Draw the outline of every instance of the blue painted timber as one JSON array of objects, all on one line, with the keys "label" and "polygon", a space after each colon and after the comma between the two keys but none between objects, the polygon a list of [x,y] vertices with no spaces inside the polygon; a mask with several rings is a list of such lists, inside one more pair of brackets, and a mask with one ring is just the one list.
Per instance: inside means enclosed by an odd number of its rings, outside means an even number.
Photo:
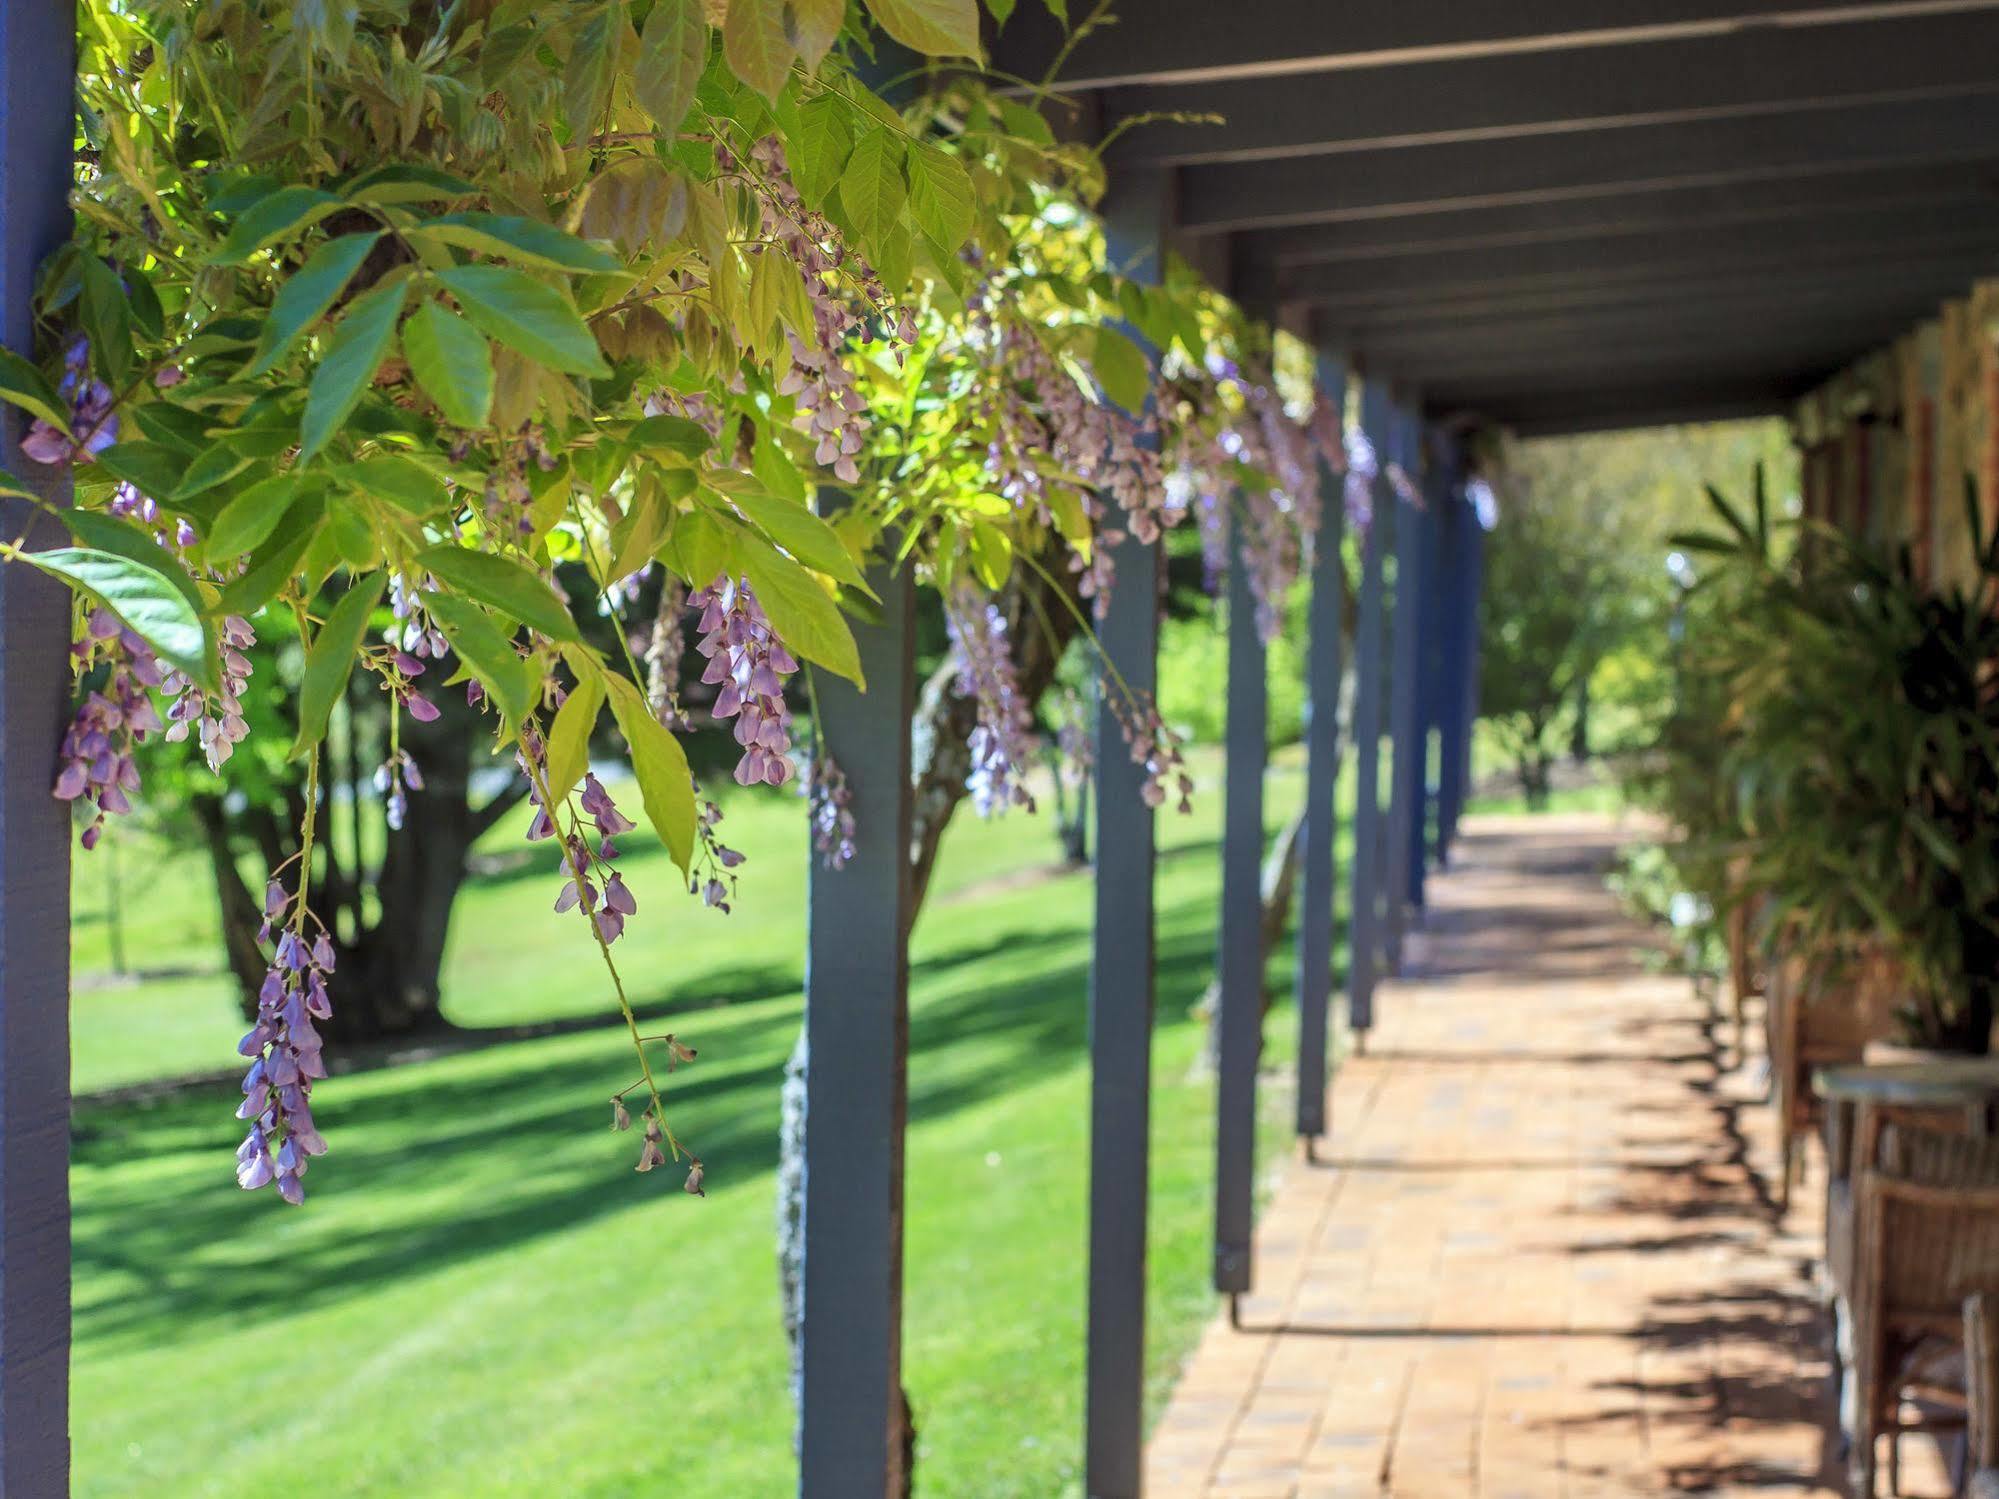
[{"label": "blue painted timber", "polygon": [[1218,1292],[1238,1295],[1251,1287],[1255,1124],[1255,1082],[1262,1027],[1264,951],[1262,924],[1263,784],[1267,758],[1267,678],[1265,645],[1257,624],[1240,507],[1231,506],[1228,585],[1228,671],[1225,736],[1226,762],[1221,916],[1218,959],[1216,1172],[1213,1283]]},{"label": "blue painted timber", "polygon": [[[1161,548],[1128,536],[1111,550],[1115,581],[1107,612],[1096,628],[1105,659],[1114,673],[1100,691],[1096,741],[1095,920],[1089,995],[1091,1078],[1085,1434],[1085,1490],[1090,1499],[1138,1499],[1143,1487],[1144,1344],[1149,1154],[1150,1059],[1155,997],[1155,812],[1143,799],[1146,772],[1132,762],[1111,700],[1118,680],[1149,699],[1155,689],[1163,563]],[[1157,279],[1170,199],[1166,174],[1134,172],[1120,176],[1103,205],[1110,258],[1136,280]]]},{"label": "blue painted timber", "polygon": [[[1395,513],[1395,581],[1392,613],[1388,724],[1391,741],[1391,765],[1387,827],[1384,947],[1386,965],[1391,972],[1400,970],[1409,911],[1410,867],[1420,855],[1413,840],[1417,804],[1421,796],[1422,744],[1419,707],[1420,643],[1424,588],[1423,571],[1424,540],[1422,507],[1396,496],[1391,500]],[[1419,423],[1413,412],[1398,407],[1394,420],[1396,459],[1413,484],[1422,482]]]},{"label": "blue painted timber", "polygon": [[1461,496],[1461,462],[1453,467],[1452,480],[1439,503],[1439,584],[1435,594],[1439,601],[1438,764],[1438,785],[1433,854],[1438,868],[1446,867],[1463,794],[1464,674],[1469,641],[1465,618],[1468,607],[1468,555],[1464,532],[1468,522],[1468,507]]},{"label": "blue painted timber", "polygon": [[[1352,739],[1356,764],[1353,856],[1350,871],[1348,1004],[1350,1028],[1363,1035],[1372,1026],[1374,989],[1379,972],[1380,849],[1382,832],[1379,778],[1382,707],[1384,624],[1384,563],[1393,495],[1384,477],[1376,479],[1371,492],[1372,519],[1363,542],[1355,647],[1355,698]],[[1389,407],[1386,387],[1371,377],[1362,386],[1361,427],[1375,447],[1384,469],[1389,455]]]},{"label": "blue painted timber", "polygon": [[912,917],[910,725],[916,705],[912,649],[914,587],[907,572],[878,571],[870,580],[882,600],[879,622],[853,626],[868,691],[822,673],[815,685],[826,750],[847,774],[857,826],[853,858],[837,872],[813,860],[808,885],[805,1032],[808,1046],[799,1442],[801,1499],[883,1499],[903,1492],[905,1431],[900,1372],[903,1265],[903,1136],[907,1110],[908,934]]},{"label": "blue painted timber", "polygon": [[[1308,1142],[1325,1135],[1336,896],[1335,844],[1339,825],[1336,790],[1340,753],[1339,711],[1344,661],[1344,509],[1340,477],[1322,466],[1320,527],[1314,539],[1309,574],[1307,689],[1304,732],[1307,750],[1306,801],[1302,838],[1295,988],[1298,1010],[1296,1130]],[[1340,406],[1347,378],[1341,356],[1323,353],[1317,363],[1322,398]]]},{"label": "blue painted timber", "polygon": [[[68,687],[70,605],[67,590],[24,565],[0,565],[0,1496],[54,1499],[69,1492],[68,1386],[71,1327],[69,1169],[69,879],[71,832],[67,806],[51,796]],[[0,343],[32,359],[34,274],[39,263],[68,237],[74,113],[75,8],[62,0],[0,0]],[[55,504],[68,500],[63,478],[21,458],[22,416],[11,407],[0,416],[0,467]],[[32,511],[21,502],[0,504],[0,533],[11,539],[30,526]],[[30,545],[60,543],[62,528],[46,521],[30,532]]]}]

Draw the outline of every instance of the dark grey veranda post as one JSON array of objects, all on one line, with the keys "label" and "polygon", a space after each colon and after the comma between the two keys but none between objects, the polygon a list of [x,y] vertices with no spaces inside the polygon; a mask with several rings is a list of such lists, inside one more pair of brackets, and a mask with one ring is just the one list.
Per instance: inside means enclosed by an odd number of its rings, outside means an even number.
[{"label": "dark grey veranda post", "polygon": [[[27,567],[0,565],[0,1496],[53,1499],[69,1493],[68,1384],[70,1343],[69,1088],[69,817],[51,793],[68,678],[69,600],[64,588]],[[0,0],[0,342],[32,358],[32,296],[36,266],[68,235],[74,112],[74,7],[68,0]],[[9,407],[0,418],[0,467],[60,503],[67,487],[21,459],[22,418]],[[0,533],[11,540],[30,524],[31,508],[0,500]],[[55,541],[60,527],[35,527],[36,543]]]},{"label": "dark grey veranda post", "polygon": [[[1370,519],[1363,544],[1355,647],[1355,690],[1352,739],[1356,762],[1353,854],[1350,869],[1348,1001],[1350,1026],[1359,1046],[1373,1023],[1373,996],[1379,970],[1380,850],[1381,831],[1379,770],[1382,723],[1384,564],[1390,510],[1385,479],[1376,479],[1369,492]],[[1390,455],[1387,387],[1372,376],[1363,381],[1360,425],[1384,469]]]},{"label": "dark grey veranda post", "polygon": [[[1155,991],[1155,812],[1143,799],[1146,772],[1132,762],[1113,703],[1118,681],[1149,698],[1156,688],[1162,549],[1127,536],[1112,552],[1115,575],[1109,607],[1096,632],[1113,676],[1101,691],[1096,738],[1095,921],[1089,996],[1089,1026],[1092,1069],[1085,1440],[1086,1492],[1090,1499],[1135,1499],[1142,1493],[1146,1239],[1148,1215],[1150,1063]],[[1134,278],[1157,279],[1171,204],[1166,173],[1134,171],[1116,177],[1103,206],[1110,260]]]},{"label": "dark grey veranda post", "polygon": [[1465,615],[1469,607],[1466,541],[1467,507],[1462,497],[1462,456],[1457,455],[1435,501],[1438,524],[1438,585],[1432,593],[1438,602],[1437,618],[1439,677],[1435,702],[1438,716],[1438,780],[1434,856],[1438,868],[1447,866],[1462,798],[1463,778],[1462,743],[1465,730],[1465,661],[1469,643]]},{"label": "dark grey veranda post", "polygon": [[1414,910],[1421,911],[1426,903],[1426,877],[1436,845],[1440,786],[1431,765],[1446,709],[1448,681],[1442,657],[1449,588],[1443,553],[1443,527],[1454,481],[1453,466],[1447,451],[1425,428],[1419,438],[1426,462],[1420,481],[1424,502],[1420,520],[1422,536],[1422,588],[1417,660],[1417,762],[1415,795],[1411,811],[1408,897]]},{"label": "dark grey veranda post", "polygon": [[1213,1281],[1216,1291],[1235,1297],[1250,1289],[1252,1277],[1253,1193],[1257,1065],[1261,1042],[1264,954],[1262,925],[1263,783],[1267,757],[1267,662],[1251,582],[1240,501],[1230,506],[1228,584],[1228,678],[1226,690],[1223,879],[1218,959],[1216,1176]]},{"label": "dark grey veranda post", "polygon": [[[1334,850],[1338,826],[1336,787],[1340,756],[1339,709],[1344,660],[1343,621],[1345,585],[1343,550],[1345,512],[1340,476],[1321,465],[1321,522],[1313,544],[1308,611],[1306,738],[1307,747],[1306,804],[1302,835],[1300,912],[1295,985],[1298,1007],[1296,1130],[1308,1145],[1326,1133],[1326,1099],[1329,1071],[1329,1032],[1337,874]],[[1345,360],[1339,353],[1322,352],[1316,362],[1321,398],[1342,409],[1346,382]]]},{"label": "dark grey veranda post", "polygon": [[826,750],[847,774],[856,826],[853,857],[837,872],[814,860],[809,878],[805,1026],[807,1049],[799,1439],[801,1499],[880,1499],[902,1492],[905,1436],[900,1370],[903,1262],[903,1132],[907,1099],[908,938],[913,903],[909,859],[912,817],[910,725],[914,710],[913,587],[907,572],[878,572],[869,579],[882,598],[880,623],[854,625],[867,692],[822,673],[815,684]]},{"label": "dark grey veranda post", "polygon": [[1467,576],[1464,626],[1465,650],[1460,713],[1464,726],[1461,740],[1460,797],[1453,821],[1453,836],[1462,813],[1473,792],[1475,763],[1474,750],[1480,698],[1481,642],[1486,518],[1469,503],[1463,518]]},{"label": "dark grey veranda post", "polygon": [[[1387,834],[1384,952],[1389,972],[1399,971],[1410,910],[1411,865],[1421,856],[1413,836],[1415,809],[1421,795],[1423,749],[1419,705],[1420,645],[1423,610],[1423,517],[1421,507],[1391,491],[1388,502],[1393,505],[1396,566],[1393,611],[1388,724],[1392,747]],[[1422,483],[1419,419],[1413,407],[1397,407],[1393,420],[1396,437],[1394,455],[1412,485]]]}]

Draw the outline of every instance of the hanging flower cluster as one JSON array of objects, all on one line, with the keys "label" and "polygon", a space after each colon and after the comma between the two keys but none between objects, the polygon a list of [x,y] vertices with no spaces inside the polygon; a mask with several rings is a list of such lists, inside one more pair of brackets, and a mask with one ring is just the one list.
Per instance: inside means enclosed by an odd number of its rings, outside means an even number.
[{"label": "hanging flower cluster", "polygon": [[275,1182],[281,1199],[296,1206],[304,1201],[302,1178],[311,1157],[326,1154],[327,1144],[314,1125],[310,1107],[312,1082],[327,1075],[320,1037],[312,1021],[328,1019],[332,1011],[327,983],[336,963],[332,943],[323,928],[308,943],[304,935],[310,912],[275,877],[267,887],[260,941],[269,942],[277,930],[270,966],[259,992],[256,1023],[239,1044],[239,1052],[252,1060],[241,1085],[244,1099],[236,1114],[251,1125],[237,1152],[237,1181],[247,1191]]},{"label": "hanging flower cluster", "polygon": [[20,444],[23,455],[44,466],[91,462],[96,455],[117,441],[121,427],[114,393],[109,384],[91,374],[91,345],[88,337],[80,334],[71,339],[65,349],[64,372],[55,390],[68,408],[68,433],[41,416],[32,421]]},{"label": "hanging flower cluster", "polygon": [[784,682],[799,666],[769,624],[747,580],[723,576],[690,597],[689,604],[700,611],[698,652],[709,662],[700,680],[719,689],[712,713],[717,720],[735,719],[734,736],[743,753],[733,773],[739,785],[782,785],[790,773],[789,713],[784,698]]},{"label": "hanging flower cluster", "polygon": [[130,811],[129,793],[137,792],[141,781],[133,750],[146,735],[163,727],[147,689],[162,685],[165,677],[149,645],[107,610],[96,607],[87,613],[85,635],[70,650],[80,675],[102,666],[106,674],[101,685],[89,691],[63,738],[54,795],[64,801],[86,800],[96,811],[81,835],[86,850],[98,843],[106,814],[121,815]]},{"label": "hanging flower cluster", "polygon": [[1007,621],[999,607],[970,584],[962,582],[946,597],[945,620],[956,666],[958,690],[973,702],[977,721],[967,744],[972,762],[967,784],[980,816],[990,816],[1016,805],[1032,813],[1035,803],[1025,781],[1037,751],[1031,709],[1020,691],[1013,661]]},{"label": "hanging flower cluster", "polygon": [[162,690],[175,696],[167,711],[166,741],[182,742],[193,732],[210,771],[218,771],[249,733],[242,707],[242,696],[253,668],[245,652],[255,644],[255,632],[247,619],[232,615],[224,618],[220,646],[220,691],[208,694],[179,671],[168,670],[161,681]]},{"label": "hanging flower cluster", "polygon": [[814,848],[826,869],[842,870],[854,856],[857,825],[852,808],[852,795],[845,772],[822,747],[812,756],[804,781]]}]

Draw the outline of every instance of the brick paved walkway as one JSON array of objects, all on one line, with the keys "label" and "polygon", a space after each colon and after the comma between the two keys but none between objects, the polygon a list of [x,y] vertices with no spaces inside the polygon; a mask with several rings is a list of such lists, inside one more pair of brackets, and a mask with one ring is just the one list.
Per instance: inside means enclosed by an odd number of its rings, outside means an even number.
[{"label": "brick paved walkway", "polygon": [[[1616,1499],[1658,1493],[1789,1495],[1843,1493],[1828,1418],[1824,1321],[1813,1293],[1817,1188],[1808,1182],[1783,1232],[1773,1227],[1771,1110],[1721,1066],[1727,1042],[1685,980],[1645,970],[1638,933],[1603,891],[1598,874],[1618,835],[1608,817],[1472,820],[1451,874],[1433,883],[1427,929],[1411,943],[1408,979],[1383,988],[1368,1055],[1345,1065],[1333,1089],[1333,1131],[1315,1163],[1290,1164],[1260,1225],[1255,1294],[1241,1302],[1241,1332],[1220,1318],[1207,1332],[1151,1442],[1149,1499],[1328,1499],[1386,1494],[1414,1499]],[[1934,1451],[1909,1445],[1904,1493],[1947,1494]]]}]

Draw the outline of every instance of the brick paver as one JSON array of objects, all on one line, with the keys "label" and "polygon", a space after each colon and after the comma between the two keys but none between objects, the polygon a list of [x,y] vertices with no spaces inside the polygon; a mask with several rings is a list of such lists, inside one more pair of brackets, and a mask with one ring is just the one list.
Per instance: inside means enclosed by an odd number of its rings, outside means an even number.
[{"label": "brick paver", "polygon": [[[1431,909],[1410,946],[1406,978],[1383,987],[1368,1052],[1340,1069],[1319,1160],[1288,1166],[1258,1228],[1256,1292],[1207,1329],[1149,1446],[1149,1499],[1457,1499],[1620,1499],[1665,1493],[1800,1495],[1844,1492],[1830,1421],[1825,1321],[1815,1292],[1816,1192],[1809,1182],[1781,1227],[1770,1200],[1776,1149],[1769,1109],[1726,1063],[1731,1038],[1685,981],[1644,963],[1645,933],[1621,916],[1599,878],[1619,831],[1609,817],[1471,820],[1450,873],[1431,882]],[[1905,1453],[1905,1494],[1948,1494],[1934,1449]]]}]

